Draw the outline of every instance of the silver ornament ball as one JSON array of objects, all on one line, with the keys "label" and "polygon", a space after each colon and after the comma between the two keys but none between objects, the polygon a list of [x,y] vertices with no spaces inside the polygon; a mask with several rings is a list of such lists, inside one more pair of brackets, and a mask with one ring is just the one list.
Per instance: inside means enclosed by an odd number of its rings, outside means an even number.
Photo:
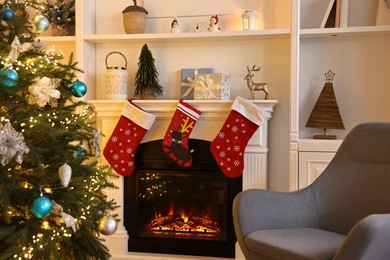
[{"label": "silver ornament ball", "polygon": [[109,215],[105,215],[100,221],[98,227],[99,232],[104,235],[108,236],[113,234],[116,232],[117,228],[117,222],[113,217]]},{"label": "silver ornament ball", "polygon": [[34,17],[31,22],[34,29],[38,32],[43,32],[47,30],[49,26],[49,20],[43,15],[38,15]]}]

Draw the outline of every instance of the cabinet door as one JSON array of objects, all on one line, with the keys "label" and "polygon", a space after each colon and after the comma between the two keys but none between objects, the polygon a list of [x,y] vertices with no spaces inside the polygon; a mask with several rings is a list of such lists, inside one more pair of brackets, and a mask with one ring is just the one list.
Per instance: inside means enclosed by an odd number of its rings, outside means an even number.
[{"label": "cabinet door", "polygon": [[336,153],[320,152],[299,152],[299,175],[298,179],[299,181],[298,188],[301,189],[311,184],[324,170],[332,159]]}]

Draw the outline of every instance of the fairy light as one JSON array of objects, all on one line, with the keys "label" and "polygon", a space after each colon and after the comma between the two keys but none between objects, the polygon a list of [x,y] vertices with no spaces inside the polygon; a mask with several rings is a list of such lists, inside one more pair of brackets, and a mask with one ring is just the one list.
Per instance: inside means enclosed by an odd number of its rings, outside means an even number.
[{"label": "fairy light", "polygon": [[44,188],[44,191],[49,194],[52,194],[53,193],[53,189],[51,188]]},{"label": "fairy light", "polygon": [[7,118],[3,117],[1,117],[0,121],[3,122],[8,123],[6,122],[10,122],[11,121]]},{"label": "fairy light", "polygon": [[45,230],[49,230],[50,229],[50,225],[48,221],[44,221],[41,226],[43,230],[44,229]]}]

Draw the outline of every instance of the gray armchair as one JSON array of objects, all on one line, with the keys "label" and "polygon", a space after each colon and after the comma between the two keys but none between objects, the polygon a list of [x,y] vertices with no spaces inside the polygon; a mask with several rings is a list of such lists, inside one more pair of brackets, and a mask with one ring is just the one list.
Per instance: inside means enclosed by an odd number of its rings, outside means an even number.
[{"label": "gray armchair", "polygon": [[390,259],[390,123],[366,123],[357,126],[347,135],[332,161],[320,176],[310,185],[302,190],[291,192],[279,192],[255,189],[243,191],[236,196],[233,203],[233,219],[238,242],[247,260],[276,259],[302,260],[307,259],[360,260],[381,260]]}]

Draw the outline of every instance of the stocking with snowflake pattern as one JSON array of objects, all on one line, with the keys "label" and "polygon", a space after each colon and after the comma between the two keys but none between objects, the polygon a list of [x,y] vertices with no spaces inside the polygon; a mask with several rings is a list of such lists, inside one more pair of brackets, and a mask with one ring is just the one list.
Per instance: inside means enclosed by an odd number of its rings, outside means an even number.
[{"label": "stocking with snowflake pattern", "polygon": [[231,111],[218,134],[212,142],[210,148],[212,154],[224,174],[230,178],[235,178],[241,176],[244,168],[244,152],[249,140],[262,123],[264,123],[268,116],[266,112],[252,103],[240,97],[237,97],[232,104]]},{"label": "stocking with snowflake pattern", "polygon": [[123,110],[120,118],[104,149],[103,154],[108,162],[118,174],[125,176],[132,174],[135,168],[135,154],[140,143],[145,134],[151,127],[154,122],[156,116],[148,113],[133,103],[131,98],[129,99]]}]

